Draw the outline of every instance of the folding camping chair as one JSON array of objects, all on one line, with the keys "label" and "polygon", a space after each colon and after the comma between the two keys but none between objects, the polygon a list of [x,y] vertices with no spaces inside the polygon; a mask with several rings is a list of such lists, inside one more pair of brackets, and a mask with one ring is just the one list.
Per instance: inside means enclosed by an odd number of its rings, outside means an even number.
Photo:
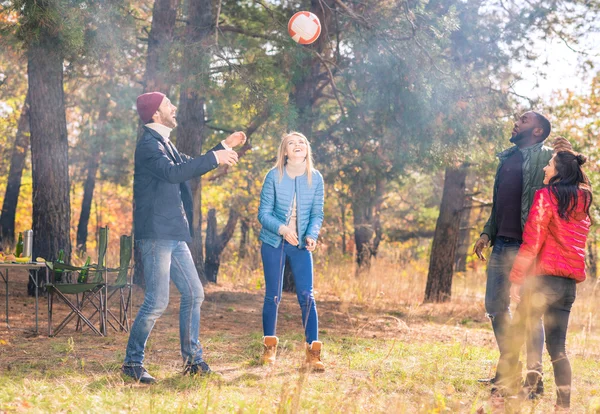
[{"label": "folding camping chair", "polygon": [[[98,256],[98,263],[88,266],[88,280],[84,283],[73,283],[73,274],[77,274],[86,268],[55,262],[46,264],[51,268],[51,280],[46,285],[48,293],[48,326],[49,336],[55,336],[72,320],[77,317],[76,330],[80,330],[85,323],[96,335],[106,336],[106,254],[108,242],[108,226],[99,229]],[[55,296],[63,302],[70,308],[70,312],[54,330],[53,325],[53,309]],[[97,314],[99,314],[99,327],[94,326],[91,320]],[[95,311],[87,318],[84,313],[88,305]],[[63,273],[61,280],[57,280],[56,276],[57,270]],[[69,299],[68,295],[75,295],[75,300]]]},{"label": "folding camping chair", "polygon": [[[118,268],[107,268],[107,282],[106,289],[107,293],[106,300],[106,323],[116,331],[122,331],[129,332],[131,315],[132,291],[132,274],[131,270],[134,266],[130,266],[132,255],[132,237],[127,235],[120,236],[120,263]],[[116,311],[111,310],[111,303],[116,302],[117,298],[112,298],[118,296],[119,306],[119,312],[117,317]],[[110,283],[108,275],[117,273],[116,281]],[[94,317],[100,310],[95,310],[91,317]]]}]

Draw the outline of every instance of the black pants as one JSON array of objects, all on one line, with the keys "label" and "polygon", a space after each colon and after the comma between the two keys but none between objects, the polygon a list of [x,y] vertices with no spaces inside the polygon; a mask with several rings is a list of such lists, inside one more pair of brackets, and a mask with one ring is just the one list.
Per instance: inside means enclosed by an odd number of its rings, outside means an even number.
[{"label": "black pants", "polygon": [[572,374],[571,367],[566,352],[565,344],[570,312],[576,296],[576,284],[575,280],[563,277],[551,276],[534,276],[526,278],[522,293],[522,302],[518,305],[513,317],[511,329],[512,336],[510,350],[504,362],[509,370],[518,364],[520,349],[524,342],[527,326],[543,316],[545,332],[546,344],[552,362],[557,390],[557,405],[566,408],[570,407],[570,401]]}]

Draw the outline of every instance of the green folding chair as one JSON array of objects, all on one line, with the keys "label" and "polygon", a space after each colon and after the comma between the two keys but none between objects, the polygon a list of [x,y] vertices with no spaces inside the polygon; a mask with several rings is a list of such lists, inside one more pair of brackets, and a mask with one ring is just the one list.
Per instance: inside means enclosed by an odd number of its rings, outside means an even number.
[{"label": "green folding chair", "polygon": [[[87,325],[94,333],[100,336],[106,336],[106,253],[108,242],[108,226],[99,229],[98,256],[98,263],[87,266],[88,280],[84,283],[77,283],[77,278],[73,278],[73,274],[78,274],[86,268],[57,262],[47,263],[51,270],[51,279],[46,285],[48,293],[48,326],[49,336],[55,336],[70,322],[77,317],[76,330],[82,330],[83,324]],[[70,312],[54,330],[53,326],[53,312],[55,297],[69,306]],[[91,320],[97,314],[99,314],[99,327],[94,326]],[[61,272],[63,277],[59,281],[56,276],[57,271]],[[83,314],[89,310],[93,312],[90,317]],[[74,295],[74,300],[68,297]]]},{"label": "green folding chair", "polygon": [[[131,316],[132,290],[132,272],[133,266],[130,265],[132,256],[132,237],[127,235],[120,236],[120,257],[119,268],[107,268],[107,282],[106,289],[107,293],[106,300],[106,323],[116,331],[122,331],[129,332]],[[111,310],[111,304],[115,304],[117,300],[119,305],[118,316],[115,310]],[[116,279],[111,283],[109,274],[117,274]],[[99,311],[97,309],[91,317],[95,316]]]}]

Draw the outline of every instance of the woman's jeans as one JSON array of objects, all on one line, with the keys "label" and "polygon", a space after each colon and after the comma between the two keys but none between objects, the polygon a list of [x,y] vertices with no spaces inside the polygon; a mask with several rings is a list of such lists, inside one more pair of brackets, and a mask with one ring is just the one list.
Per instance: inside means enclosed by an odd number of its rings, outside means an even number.
[{"label": "woman's jeans", "polygon": [[283,240],[279,247],[275,248],[263,242],[261,250],[265,279],[265,294],[263,310],[263,331],[265,336],[276,336],[276,331],[278,307],[282,297],[283,273],[287,257],[289,261],[294,279],[298,301],[301,308],[306,341],[310,344],[318,339],[318,317],[313,292],[313,270],[312,253],[305,249],[300,249]]},{"label": "woman's jeans", "polygon": [[180,331],[181,353],[186,364],[196,364],[202,362],[202,348],[199,341],[200,319],[201,305],[204,299],[204,292],[190,252],[186,242],[181,241],[150,239],[136,240],[141,252],[146,287],[144,301],[139,310],[131,330],[127,347],[124,365],[129,366],[142,366],[144,358],[144,351],[148,337],[156,321],[166,309],[169,301],[169,285],[171,278],[181,294],[179,323]]},{"label": "woman's jeans", "polygon": [[521,303],[517,307],[513,319],[512,328],[514,335],[511,342],[510,351],[506,353],[507,368],[514,367],[518,362],[520,349],[524,341],[524,334],[527,324],[537,320],[543,316],[545,328],[546,344],[552,362],[557,390],[557,405],[566,408],[570,406],[572,371],[566,352],[565,342],[570,312],[576,296],[576,283],[574,279],[554,276],[534,276],[526,278],[523,286]]},{"label": "woman's jeans", "polygon": [[[485,307],[487,315],[490,319],[501,356],[507,352],[510,339],[512,335],[509,292],[510,288],[509,275],[521,244],[518,240],[498,236],[495,241],[489,260],[487,271],[487,279],[485,299]],[[535,371],[542,375],[542,357],[544,342],[544,328],[541,318],[530,323],[526,333],[527,343],[527,367],[529,371]]]}]

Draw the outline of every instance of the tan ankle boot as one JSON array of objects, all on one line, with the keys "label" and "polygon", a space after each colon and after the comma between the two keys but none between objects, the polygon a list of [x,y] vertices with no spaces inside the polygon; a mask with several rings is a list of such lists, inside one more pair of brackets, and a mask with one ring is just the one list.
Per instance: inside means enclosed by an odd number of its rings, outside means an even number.
[{"label": "tan ankle boot", "polygon": [[312,344],[306,344],[306,360],[305,362],[306,366],[316,371],[324,371],[325,368],[323,363],[321,360],[321,356],[322,342],[318,341],[313,341]]},{"label": "tan ankle boot", "polygon": [[276,361],[277,348],[279,340],[276,336],[264,336],[263,339],[264,352],[262,358],[263,364],[274,364]]}]

